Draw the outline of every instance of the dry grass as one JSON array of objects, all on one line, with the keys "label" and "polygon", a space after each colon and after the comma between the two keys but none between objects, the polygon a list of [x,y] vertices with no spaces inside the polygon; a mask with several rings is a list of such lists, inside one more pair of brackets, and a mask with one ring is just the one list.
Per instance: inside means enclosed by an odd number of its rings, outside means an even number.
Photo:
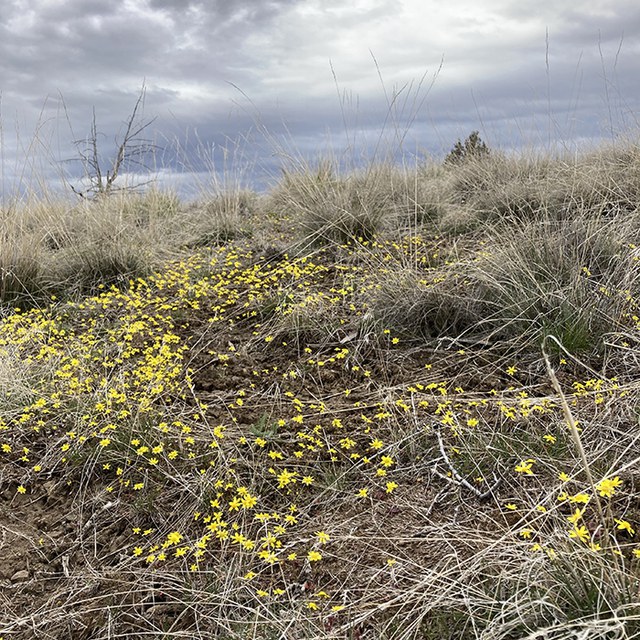
[{"label": "dry grass", "polygon": [[[167,193],[67,206],[33,202],[5,217],[5,274],[23,274],[7,283],[0,346],[0,512],[5,566],[0,569],[0,636],[9,638],[118,637],[396,640],[633,638],[640,636],[640,437],[638,433],[640,333],[635,197],[635,148],[575,159],[510,159],[497,155],[456,166],[403,169],[377,166],[345,176],[329,165],[287,173],[266,198],[232,188],[185,208]],[[16,283],[35,282],[17,293],[37,301],[28,312],[14,313]],[[539,346],[547,335],[548,358],[555,371],[549,375]],[[50,305],[43,300],[55,290],[66,297]]]},{"label": "dry grass", "polygon": [[120,192],[110,197],[73,203],[47,200],[31,200],[10,207],[3,215],[1,240],[3,244],[0,284],[0,302],[31,307],[46,303],[51,295],[63,298],[92,293],[109,286],[128,286],[129,281],[148,276],[163,264],[196,248],[225,243],[248,233],[255,207],[256,196],[248,192],[231,191],[213,196],[207,200],[184,207],[172,193],[151,190],[143,195]]},{"label": "dry grass", "polygon": [[446,197],[446,170],[435,167],[424,167],[419,170],[392,166],[387,164],[373,165],[347,175],[340,173],[336,160],[328,159],[316,166],[299,165],[287,170],[268,198],[267,207],[293,219],[306,242],[312,246],[353,241],[371,240],[379,233],[392,229],[406,229],[431,222],[442,213]]}]

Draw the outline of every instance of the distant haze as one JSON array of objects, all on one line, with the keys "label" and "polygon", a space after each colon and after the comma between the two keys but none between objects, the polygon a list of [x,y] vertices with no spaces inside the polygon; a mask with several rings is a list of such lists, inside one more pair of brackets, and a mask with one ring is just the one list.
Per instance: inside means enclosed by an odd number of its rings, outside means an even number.
[{"label": "distant haze", "polygon": [[94,107],[104,165],[144,83],[146,87],[143,117],[155,121],[144,133],[158,148],[129,180],[144,180],[149,169],[161,185],[173,186],[186,196],[211,187],[212,177],[240,179],[258,189],[269,185],[292,153],[312,159],[330,151],[357,163],[360,156],[412,160],[429,156],[440,160],[456,140],[477,129],[490,147],[508,151],[527,148],[555,151],[575,149],[636,134],[640,105],[640,75],[636,66],[640,49],[640,3],[633,0],[545,0],[527,3],[520,0],[452,0],[446,4],[427,0],[107,0],[1,0],[0,13],[1,186],[4,198],[40,185],[68,190],[67,182],[82,188],[82,169],[72,142],[88,136]]}]

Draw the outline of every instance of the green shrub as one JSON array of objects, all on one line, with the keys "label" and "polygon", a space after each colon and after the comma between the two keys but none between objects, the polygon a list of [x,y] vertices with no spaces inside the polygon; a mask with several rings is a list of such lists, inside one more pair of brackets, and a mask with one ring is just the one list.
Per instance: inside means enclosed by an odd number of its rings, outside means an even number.
[{"label": "green shrub", "polygon": [[490,154],[489,149],[485,143],[479,136],[479,131],[472,131],[470,135],[462,143],[459,138],[445,159],[445,164],[460,164],[473,159],[477,160],[485,158]]}]

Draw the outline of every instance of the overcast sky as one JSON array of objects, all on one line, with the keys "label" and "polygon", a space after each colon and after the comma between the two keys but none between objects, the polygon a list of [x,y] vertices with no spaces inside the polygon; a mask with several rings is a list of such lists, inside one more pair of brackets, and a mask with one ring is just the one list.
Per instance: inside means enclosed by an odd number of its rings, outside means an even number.
[{"label": "overcast sky", "polygon": [[78,186],[79,163],[62,162],[74,156],[72,141],[87,137],[94,107],[101,148],[107,156],[145,83],[144,118],[157,118],[145,133],[159,145],[154,162],[163,184],[177,184],[181,190],[210,181],[212,159],[219,176],[225,168],[263,187],[290,155],[312,156],[349,147],[352,158],[365,149],[371,154],[397,153],[401,138],[404,153],[442,157],[455,141],[477,128],[489,146],[509,150],[523,148],[566,148],[635,133],[640,110],[640,3],[634,0],[385,0],[21,0],[0,0],[1,167],[3,196],[38,180],[59,181],[62,175]]}]

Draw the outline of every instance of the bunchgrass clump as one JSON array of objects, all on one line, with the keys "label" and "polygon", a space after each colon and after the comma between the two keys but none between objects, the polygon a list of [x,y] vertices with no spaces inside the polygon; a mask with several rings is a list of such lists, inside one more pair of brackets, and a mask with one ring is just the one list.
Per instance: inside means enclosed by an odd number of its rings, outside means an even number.
[{"label": "bunchgrass clump", "polygon": [[499,225],[496,239],[485,245],[477,263],[477,278],[482,297],[493,312],[495,330],[504,337],[526,336],[537,342],[547,333],[557,335],[570,351],[592,351],[602,346],[604,337],[613,327],[624,325],[633,309],[632,301],[638,294],[639,274],[629,239],[633,236],[637,223],[633,218],[603,219],[595,218],[582,214],[563,222],[545,219]]},{"label": "bunchgrass clump", "polygon": [[341,172],[336,162],[326,161],[313,168],[305,165],[286,170],[268,199],[267,207],[293,219],[305,244],[311,246],[369,241],[386,230],[415,228],[431,222],[441,215],[448,197],[446,173],[443,168],[425,167],[410,169],[384,165],[373,165],[348,174]]}]

